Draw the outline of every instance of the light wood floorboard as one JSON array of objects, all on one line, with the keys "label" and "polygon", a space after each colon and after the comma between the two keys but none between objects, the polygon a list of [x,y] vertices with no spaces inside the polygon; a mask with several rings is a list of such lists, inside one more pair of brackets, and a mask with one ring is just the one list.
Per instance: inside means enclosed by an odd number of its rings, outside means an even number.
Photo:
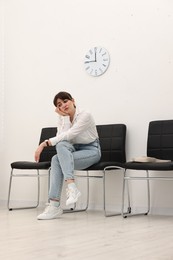
[{"label": "light wood floorboard", "polygon": [[32,209],[28,210],[19,210],[9,211],[4,208],[0,208],[0,259],[5,260],[9,259],[24,260],[59,260],[63,259],[74,260],[72,259],[80,260],[122,260],[126,259],[135,260],[142,259],[153,260],[173,260],[173,217],[167,216],[135,216],[124,219],[120,216],[105,218],[102,211],[90,211],[78,213],[65,214],[59,219],[44,221],[37,221],[36,216],[42,212],[43,208]]}]

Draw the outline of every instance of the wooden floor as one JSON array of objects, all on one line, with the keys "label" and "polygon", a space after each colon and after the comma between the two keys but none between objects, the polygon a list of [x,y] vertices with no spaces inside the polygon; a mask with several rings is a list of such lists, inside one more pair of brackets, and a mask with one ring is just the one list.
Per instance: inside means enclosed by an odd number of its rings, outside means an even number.
[{"label": "wooden floor", "polygon": [[25,260],[54,260],[58,259],[81,260],[121,260],[125,259],[150,260],[173,260],[173,217],[163,216],[135,216],[124,219],[120,216],[105,218],[102,211],[90,211],[78,213],[64,214],[60,219],[45,221],[37,221],[36,216],[42,212],[42,208],[10,211],[1,207],[0,212],[0,259],[4,260],[8,259]]}]

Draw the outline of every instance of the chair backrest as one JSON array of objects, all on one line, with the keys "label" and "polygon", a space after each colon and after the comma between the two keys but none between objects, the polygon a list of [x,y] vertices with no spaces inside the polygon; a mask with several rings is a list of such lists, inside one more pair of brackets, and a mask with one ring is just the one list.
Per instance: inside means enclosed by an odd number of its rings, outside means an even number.
[{"label": "chair backrest", "polygon": [[154,157],[160,159],[172,160],[173,162],[173,120],[160,120],[156,121],[151,121],[149,124],[148,134],[147,149],[147,156],[152,157]]},{"label": "chair backrest", "polygon": [[126,138],[126,125],[122,124],[110,124],[106,125],[97,125],[97,128],[100,142],[102,154],[100,162],[114,162],[112,161],[121,162],[123,163],[126,162],[125,142]]},{"label": "chair backrest", "polygon": [[[45,147],[42,152],[40,158],[39,162],[51,161],[51,159],[56,153],[56,151],[55,146],[48,146],[50,147]],[[40,138],[39,144],[45,140],[50,138],[56,136],[57,131],[57,127],[48,127],[46,128],[42,128]]]},{"label": "chair backrest", "polygon": [[[126,160],[125,145],[126,133],[126,126],[123,124],[111,124],[107,125],[96,125],[99,137],[101,148],[102,154],[100,162],[107,161],[114,162],[112,161],[120,162],[124,163]],[[51,161],[52,156],[56,154],[55,146],[51,146],[49,147],[45,147],[40,157],[40,162],[47,161]],[[56,135],[57,129],[56,127],[47,127],[49,128],[44,128],[41,130],[40,143],[47,139]]]}]

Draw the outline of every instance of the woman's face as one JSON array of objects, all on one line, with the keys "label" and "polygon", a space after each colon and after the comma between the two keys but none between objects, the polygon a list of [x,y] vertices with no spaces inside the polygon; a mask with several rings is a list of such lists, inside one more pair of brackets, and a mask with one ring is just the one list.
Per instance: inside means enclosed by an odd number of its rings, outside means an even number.
[{"label": "woman's face", "polygon": [[65,114],[69,115],[73,113],[74,113],[75,109],[74,104],[74,99],[71,100],[67,99],[61,100],[63,99],[57,99],[57,103],[56,112],[61,112]]}]

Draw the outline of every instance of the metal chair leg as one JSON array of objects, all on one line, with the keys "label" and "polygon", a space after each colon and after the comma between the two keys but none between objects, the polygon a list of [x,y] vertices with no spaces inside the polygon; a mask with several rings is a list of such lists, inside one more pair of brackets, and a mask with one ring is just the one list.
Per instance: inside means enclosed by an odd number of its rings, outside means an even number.
[{"label": "metal chair leg", "polygon": [[[129,185],[128,181],[126,182],[125,183],[126,168],[124,171],[123,182],[122,197],[122,213],[121,213],[123,217],[126,217],[126,215],[131,213],[131,210],[130,197]],[[127,212],[124,212],[125,200],[125,192],[127,189],[127,201],[128,203]]]},{"label": "metal chair leg", "polygon": [[132,215],[131,211],[131,207],[130,210],[130,211],[126,213],[124,212],[124,208],[125,192],[125,185],[127,180],[127,184],[129,180],[134,180],[139,178],[131,177],[127,177],[126,174],[126,169],[124,173],[123,188],[123,192],[122,209],[122,215],[125,219],[127,216],[144,215],[148,215],[148,214],[150,210],[150,193],[149,176],[149,172],[150,171],[146,170],[146,175],[147,176],[142,179],[145,179],[146,178],[147,182],[147,211],[145,212],[137,213],[133,213]]},{"label": "metal chair leg", "polygon": [[19,177],[21,176],[17,176],[13,175],[13,168],[11,171],[9,186],[8,196],[7,207],[10,210],[8,211],[15,210],[24,209],[28,209],[37,208],[39,204],[40,190],[40,179],[39,170],[37,170],[37,193],[38,191],[37,196],[37,201],[36,205],[28,207],[10,207],[10,198],[11,194],[12,182],[12,178],[15,177]]},{"label": "metal chair leg", "polygon": [[38,207],[40,198],[40,179],[39,170],[37,170],[37,177],[38,175],[37,180],[38,187],[37,192],[38,190],[37,195],[37,202],[36,207]]},{"label": "metal chair leg", "polygon": [[126,185],[127,195],[128,206],[127,211],[129,213],[131,213],[131,209],[130,196],[129,186],[129,182],[127,181]]},{"label": "metal chair leg", "polygon": [[[113,166],[108,166],[110,167],[106,167],[104,170],[103,177],[103,195],[104,211],[105,217],[116,216],[121,215],[122,213],[122,211],[117,213],[107,214],[106,207],[106,171],[115,169],[116,170],[118,169],[123,171],[124,174],[125,169],[121,167]],[[130,203],[129,192],[128,195],[128,208],[130,208]]]},{"label": "metal chair leg", "polygon": [[[122,197],[122,216],[125,217],[124,212],[124,207],[125,193],[125,183],[126,185],[125,180],[126,170],[125,168],[123,179],[123,184]],[[129,193],[129,189],[128,187],[128,191]]]},{"label": "metal chair leg", "polygon": [[146,173],[147,171],[147,189],[148,199],[147,197],[148,203],[147,202],[148,205],[148,209],[146,213],[146,215],[149,213],[150,209],[150,189],[149,176],[149,172],[147,169]]},{"label": "metal chair leg", "polygon": [[10,206],[10,202],[11,188],[12,182],[12,178],[13,168],[11,171],[9,184],[8,197],[7,203],[7,207],[10,211],[11,210]]}]

